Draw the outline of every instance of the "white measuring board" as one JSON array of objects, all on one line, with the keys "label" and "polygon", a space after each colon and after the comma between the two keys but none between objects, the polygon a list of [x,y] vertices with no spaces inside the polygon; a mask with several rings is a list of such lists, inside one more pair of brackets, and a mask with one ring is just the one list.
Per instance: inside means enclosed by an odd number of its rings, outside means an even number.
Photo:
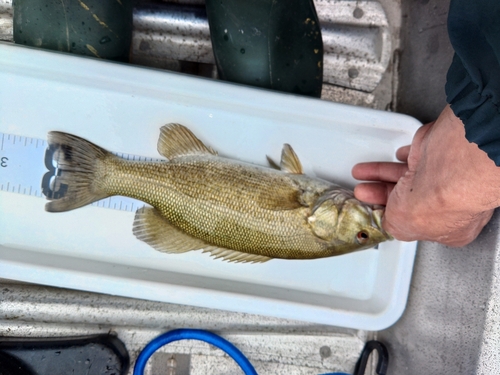
[{"label": "white measuring board", "polygon": [[183,124],[222,156],[266,166],[266,155],[278,161],[283,143],[290,143],[301,160],[306,173],[351,187],[356,183],[350,172],[354,163],[373,160],[393,160],[396,149],[409,143],[420,123],[410,117],[192,77],[0,43],[0,131],[3,141],[0,153],[0,277],[61,287],[174,303],[243,312],[360,329],[377,330],[393,324],[403,312],[406,303],[416,247],[415,243],[392,241],[380,244],[378,250],[372,249],[336,257],[303,261],[274,260],[261,264],[235,264],[213,259],[200,251],[177,254],[160,253],[134,237],[132,231],[134,212],[143,203],[118,196],[64,213],[47,213],[44,194],[57,194],[59,188],[51,183],[58,167],[53,165],[45,141],[48,132],[54,130],[72,133],[125,157],[155,159],[161,158],[156,149],[160,127],[171,122]]},{"label": "white measuring board", "polygon": [[[43,198],[59,194],[53,185],[53,178],[57,172],[57,168],[52,159],[52,153],[49,149],[45,140],[41,139],[4,133],[0,133],[1,138],[0,153],[0,191],[10,192]],[[128,197],[114,196],[90,204],[99,207],[134,212],[145,204],[142,202]],[[127,160],[140,161],[158,161],[159,159],[115,152],[114,154]]]}]

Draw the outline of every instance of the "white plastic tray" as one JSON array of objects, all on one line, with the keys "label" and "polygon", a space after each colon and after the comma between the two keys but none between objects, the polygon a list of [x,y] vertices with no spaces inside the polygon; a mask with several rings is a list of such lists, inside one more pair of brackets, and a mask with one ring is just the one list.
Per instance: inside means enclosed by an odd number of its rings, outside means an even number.
[{"label": "white plastic tray", "polygon": [[[278,161],[283,143],[290,143],[302,161],[306,172],[353,187],[350,171],[355,162],[374,160],[392,160],[398,147],[409,143],[420,122],[406,116],[244,87],[210,80],[4,44],[0,44],[0,132],[44,139],[49,130],[61,130],[77,134],[113,151],[158,158],[156,144],[160,126],[170,122],[185,124],[201,139],[224,156],[266,165],[266,154]],[[134,213],[96,207],[87,207],[66,213],[52,214],[44,211],[45,199],[0,190],[0,277],[36,283],[152,300],[259,314],[360,329],[378,330],[392,325],[402,314],[406,303],[416,247],[415,243],[390,242],[380,245],[378,250],[368,250],[338,257],[308,261],[273,260],[263,264],[233,264],[214,259],[198,251],[177,255],[160,253],[135,239],[131,231]],[[32,160],[39,165],[40,179],[45,171],[43,160]]]}]

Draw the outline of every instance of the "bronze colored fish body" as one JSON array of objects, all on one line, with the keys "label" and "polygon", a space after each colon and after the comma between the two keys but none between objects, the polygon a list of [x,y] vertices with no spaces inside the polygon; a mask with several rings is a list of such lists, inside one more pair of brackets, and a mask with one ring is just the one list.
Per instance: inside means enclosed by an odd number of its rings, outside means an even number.
[{"label": "bronze colored fish body", "polygon": [[290,146],[284,145],[280,170],[261,167],[220,157],[210,148],[206,146],[186,128],[177,124],[162,126],[158,150],[169,162],[135,162],[122,159],[83,139],[66,133],[49,132],[49,144],[59,150],[54,156],[60,171],[57,181],[68,186],[65,197],[47,203],[46,210],[54,212],[70,210],[112,195],[121,195],[138,199],[152,205],[138,210],[134,222],[133,231],[136,237],[160,251],[175,253],[201,249],[228,260],[247,262],[262,262],[272,258],[295,259],[311,259],[343,254],[373,246],[391,237],[380,228],[383,210],[361,203],[354,198],[352,192],[332,183],[303,175],[300,162]]}]

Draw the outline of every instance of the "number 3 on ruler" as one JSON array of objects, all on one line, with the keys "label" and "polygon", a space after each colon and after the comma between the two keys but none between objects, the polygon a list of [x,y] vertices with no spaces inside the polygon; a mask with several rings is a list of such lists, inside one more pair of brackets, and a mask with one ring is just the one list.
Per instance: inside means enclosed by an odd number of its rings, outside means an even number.
[{"label": "number 3 on ruler", "polygon": [[10,160],[6,157],[1,157],[0,160],[0,166],[3,167],[7,167],[7,161]]}]

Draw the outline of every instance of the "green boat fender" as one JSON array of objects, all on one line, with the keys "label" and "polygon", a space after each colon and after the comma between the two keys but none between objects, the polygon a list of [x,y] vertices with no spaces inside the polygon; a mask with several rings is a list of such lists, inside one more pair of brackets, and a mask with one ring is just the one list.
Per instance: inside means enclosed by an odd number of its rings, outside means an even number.
[{"label": "green boat fender", "polygon": [[323,44],[318,17],[312,0],[205,0],[214,54],[220,78],[228,81],[286,92],[316,97],[320,97],[321,93],[323,73]]},{"label": "green boat fender", "polygon": [[15,43],[40,48],[125,62],[129,60],[129,54],[132,37],[132,20],[133,0],[78,0],[72,1],[50,0],[13,0],[13,33]]}]

